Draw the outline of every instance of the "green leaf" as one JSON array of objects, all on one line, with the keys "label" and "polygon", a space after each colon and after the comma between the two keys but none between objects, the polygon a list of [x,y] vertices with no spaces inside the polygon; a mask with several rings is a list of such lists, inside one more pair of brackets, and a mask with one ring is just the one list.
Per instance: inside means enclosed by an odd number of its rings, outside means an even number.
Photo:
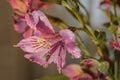
[{"label": "green leaf", "polygon": [[103,24],[106,28],[109,28],[110,26],[110,24],[111,23],[107,22]]},{"label": "green leaf", "polygon": [[47,17],[53,26],[60,28],[62,27],[63,28],[68,28],[69,25],[67,24],[62,20],[56,17],[45,14],[47,15]]},{"label": "green leaf", "polygon": [[41,0],[39,1],[46,2],[47,2],[59,4],[61,3],[61,0]]},{"label": "green leaf", "polygon": [[109,64],[108,62],[104,61],[103,62],[99,62],[101,63],[97,66],[97,68],[100,72],[104,74],[108,74]]},{"label": "green leaf", "polygon": [[48,76],[44,77],[41,79],[34,79],[37,80],[68,80],[70,79],[65,76],[61,74],[57,74],[53,76]]},{"label": "green leaf", "polygon": [[117,32],[119,24],[120,23],[116,20],[112,20],[114,21],[110,23],[108,22],[103,24],[108,30],[112,35],[115,41],[116,39],[117,41]]},{"label": "green leaf", "polygon": [[97,39],[101,42],[105,41],[104,42],[107,40],[106,39],[106,33],[102,31],[98,30],[95,30],[94,33]]},{"label": "green leaf", "polygon": [[73,2],[71,3],[76,5],[79,1],[79,0],[41,0],[39,1],[46,2],[54,3],[62,5],[62,2],[64,1],[69,3],[70,1],[70,3]]}]

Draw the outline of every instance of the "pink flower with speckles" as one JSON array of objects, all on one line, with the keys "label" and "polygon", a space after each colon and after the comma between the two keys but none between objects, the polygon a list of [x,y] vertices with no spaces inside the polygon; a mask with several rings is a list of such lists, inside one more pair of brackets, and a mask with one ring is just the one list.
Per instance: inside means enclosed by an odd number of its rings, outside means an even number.
[{"label": "pink flower with speckles", "polygon": [[25,54],[25,58],[30,59],[30,60],[39,64],[43,66],[47,66],[49,64],[53,62],[53,63],[57,64],[57,67],[59,71],[62,69],[65,64],[66,53],[66,49],[69,53],[71,53],[73,57],[78,58],[80,58],[81,55],[80,54],[81,51],[80,50],[75,44],[75,36],[73,32],[68,29],[62,30],[58,33],[55,32],[52,26],[45,15],[40,11],[35,11],[30,14],[27,14],[25,20],[26,18],[27,23],[31,28],[35,29],[35,31],[33,35],[33,36],[30,37],[22,40],[16,45],[19,47],[24,51],[28,53],[29,54]]},{"label": "pink flower with speckles", "polygon": [[45,66],[53,62],[56,64],[57,64],[58,70],[60,71],[65,64],[66,50],[67,50],[76,58],[80,58],[80,49],[76,46],[75,45],[73,41],[71,40],[75,37],[71,35],[73,35],[73,34],[70,30],[66,29],[65,30],[61,30],[60,33],[56,33],[52,35],[49,35],[49,34],[45,36],[41,34],[40,33],[39,37],[37,32],[37,36],[35,35],[25,39],[21,40],[17,45],[19,47],[24,51],[28,53],[28,54],[25,55],[25,57],[43,66]]}]

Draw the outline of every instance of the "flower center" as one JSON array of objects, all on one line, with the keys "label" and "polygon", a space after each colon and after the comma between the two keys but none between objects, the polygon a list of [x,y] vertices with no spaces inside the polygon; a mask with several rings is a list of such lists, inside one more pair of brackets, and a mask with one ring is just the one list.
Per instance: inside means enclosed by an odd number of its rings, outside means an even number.
[{"label": "flower center", "polygon": [[32,41],[33,45],[33,49],[34,48],[37,50],[41,48],[50,48],[50,46],[46,41],[45,39],[41,38],[34,38]]}]

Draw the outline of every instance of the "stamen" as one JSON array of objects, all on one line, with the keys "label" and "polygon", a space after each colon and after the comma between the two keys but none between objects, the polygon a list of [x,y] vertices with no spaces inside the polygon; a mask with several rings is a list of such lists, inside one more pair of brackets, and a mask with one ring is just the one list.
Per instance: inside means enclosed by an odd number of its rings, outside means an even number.
[{"label": "stamen", "polygon": [[33,46],[34,49],[35,47],[35,50],[38,50],[43,47],[46,48],[44,47],[49,48],[50,48],[50,47],[49,43],[48,45],[45,39],[39,38],[33,38],[31,42],[32,42]]}]

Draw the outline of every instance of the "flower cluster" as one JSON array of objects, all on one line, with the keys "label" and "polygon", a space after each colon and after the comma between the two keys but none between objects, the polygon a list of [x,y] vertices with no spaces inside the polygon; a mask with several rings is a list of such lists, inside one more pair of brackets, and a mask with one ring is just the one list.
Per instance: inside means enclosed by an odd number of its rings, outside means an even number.
[{"label": "flower cluster", "polygon": [[[14,28],[18,33],[22,33],[23,37],[24,38],[15,45],[15,46],[20,48],[26,53],[24,56],[25,58],[42,66],[45,67],[54,62],[57,66],[58,71],[65,75],[66,76],[71,80],[120,80],[120,70],[119,72],[120,64],[120,17],[117,12],[120,8],[120,0],[105,0],[101,1],[99,6],[101,10],[105,13],[109,20],[108,22],[104,23],[103,27],[104,26],[108,32],[103,31],[96,29],[95,31],[92,26],[90,22],[90,18],[91,18],[87,9],[81,2],[80,0],[7,0],[10,4],[14,11]],[[57,4],[66,8],[77,21],[81,24],[80,27],[76,26],[72,26],[67,24],[62,20],[58,18],[48,15],[45,14],[42,10],[42,9],[46,9],[53,4]],[[94,44],[95,52],[93,53],[90,51],[79,34],[80,30],[81,31],[87,34],[89,39],[91,39],[92,43]],[[66,62],[66,54],[67,52],[71,54],[73,58],[79,59],[80,57],[80,65],[76,64],[71,64],[64,68],[64,66]],[[112,39],[108,39],[107,34],[111,35]],[[56,28],[57,30],[54,29],[54,26],[58,26]],[[111,55],[115,56],[112,60]],[[84,14],[81,10],[81,7],[84,11]],[[65,79],[60,79],[63,80],[67,80],[67,78]],[[81,50],[83,54],[81,55]],[[96,53],[97,55],[99,57],[96,57]]]},{"label": "flower cluster", "polygon": [[[98,65],[102,64],[97,61],[93,59],[85,59],[85,60],[81,62],[81,66],[76,64],[73,64],[69,65],[64,69],[63,70],[63,74],[70,78],[70,80],[95,80],[99,78],[101,80],[109,80],[109,77],[107,76],[99,70],[96,64],[100,64]],[[104,66],[103,64],[102,66]],[[106,68],[107,70],[107,67]]]},{"label": "flower cluster", "polygon": [[[80,54],[81,51],[80,50],[75,44],[75,36],[73,32],[68,29],[60,30],[59,32],[55,32],[52,25],[51,24],[43,12],[39,10],[38,9],[42,7],[48,6],[48,4],[43,3],[38,0],[22,0],[24,1],[18,0],[8,0],[14,10],[15,14],[16,12],[15,18],[15,22],[14,27],[16,31],[23,34],[24,39],[21,40],[16,46],[16,47],[20,47],[23,51],[27,52],[27,54],[25,54],[25,58],[29,59],[29,60],[41,65],[42,66],[44,67],[53,62],[57,65],[58,70],[61,71],[61,70],[65,64],[66,53],[66,49],[69,53],[71,53],[74,58],[80,58],[81,55]],[[37,7],[34,7],[32,4],[33,2],[36,3]]]}]

